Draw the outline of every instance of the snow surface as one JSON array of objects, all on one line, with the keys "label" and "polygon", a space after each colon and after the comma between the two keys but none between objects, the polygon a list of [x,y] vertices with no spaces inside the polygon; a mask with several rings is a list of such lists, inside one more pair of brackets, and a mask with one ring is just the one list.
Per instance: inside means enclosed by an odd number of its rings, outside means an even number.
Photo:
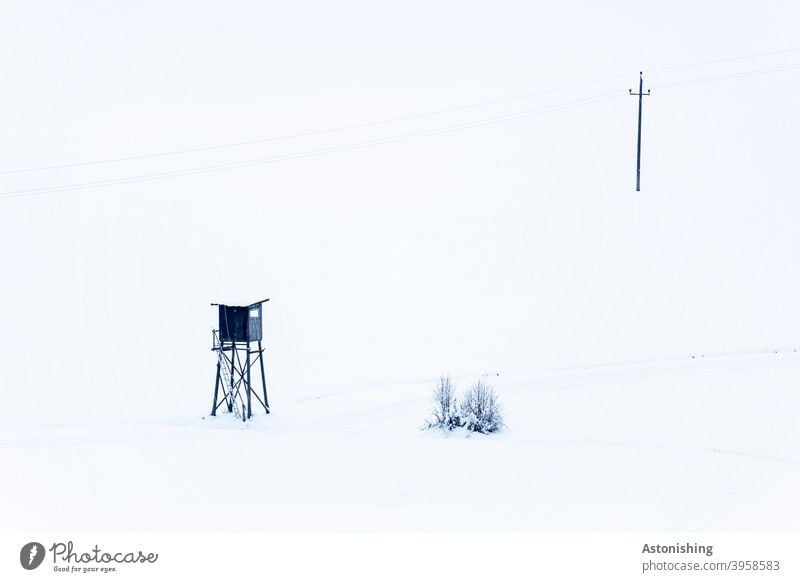
[{"label": "snow surface", "polygon": [[[4,2],[0,22],[0,127],[0,529],[515,528],[785,529],[798,526],[798,393],[800,217],[800,81],[797,40],[800,4],[616,0],[601,3],[447,0],[394,2],[141,2],[125,4],[80,0],[68,3]],[[208,419],[214,376],[212,302],[245,304],[265,298],[264,329],[272,415],[244,427],[224,418]],[[434,378],[448,370],[464,384],[486,373],[507,409],[508,431],[487,438],[421,432]],[[415,131],[428,136],[327,155],[175,178],[8,198],[3,193],[167,172],[390,138]],[[613,98],[452,133],[437,128],[566,104],[613,92]],[[645,73],[641,193],[634,192],[637,100],[627,93]],[[780,354],[745,355],[777,346]],[[135,158],[90,166],[83,161]],[[181,155],[139,157],[189,148]]]},{"label": "snow surface", "polygon": [[800,489],[800,442],[796,411],[800,405],[800,354],[791,352],[703,357],[487,377],[501,395],[509,428],[492,436],[419,430],[432,402],[432,383],[374,386],[296,399],[276,396],[273,415],[259,415],[246,425],[228,415],[167,423],[66,427],[37,430],[11,430],[0,432],[0,465],[8,470],[0,507],[4,529],[100,530],[407,530],[794,530],[800,515],[795,493]]}]

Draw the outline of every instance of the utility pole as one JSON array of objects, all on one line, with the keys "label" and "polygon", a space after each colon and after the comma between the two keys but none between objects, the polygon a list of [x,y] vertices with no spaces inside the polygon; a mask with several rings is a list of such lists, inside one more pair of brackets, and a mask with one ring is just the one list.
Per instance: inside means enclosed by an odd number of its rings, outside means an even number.
[{"label": "utility pole", "polygon": [[636,192],[640,191],[640,178],[641,156],[641,140],[642,118],[642,97],[645,96],[650,95],[650,90],[648,89],[647,93],[643,93],[643,82],[642,73],[640,70],[640,81],[638,93],[634,93],[630,88],[629,91],[630,95],[638,95],[639,99],[638,124],[637,155],[636,182]]}]

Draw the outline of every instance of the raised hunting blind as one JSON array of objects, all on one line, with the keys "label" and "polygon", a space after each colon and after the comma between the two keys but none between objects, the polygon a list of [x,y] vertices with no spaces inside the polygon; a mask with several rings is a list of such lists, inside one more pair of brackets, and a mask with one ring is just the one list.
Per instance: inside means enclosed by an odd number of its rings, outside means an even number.
[{"label": "raised hunting blind", "polygon": [[[252,400],[253,396],[264,407],[265,413],[270,414],[265,376],[262,341],[262,306],[269,298],[246,306],[235,306],[212,303],[218,310],[218,329],[212,330],[213,342],[212,350],[217,353],[216,377],[211,415],[216,416],[217,409],[224,404],[228,411],[244,421],[252,417]],[[259,364],[263,399],[253,387],[251,380],[252,367]],[[218,397],[222,388],[222,398]]]}]

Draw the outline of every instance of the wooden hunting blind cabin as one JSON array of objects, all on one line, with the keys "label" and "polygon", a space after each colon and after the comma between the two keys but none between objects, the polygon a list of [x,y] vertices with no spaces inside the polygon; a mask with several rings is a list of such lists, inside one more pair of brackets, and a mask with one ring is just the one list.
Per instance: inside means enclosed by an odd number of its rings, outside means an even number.
[{"label": "wooden hunting blind cabin", "polygon": [[[216,416],[217,409],[224,404],[229,413],[233,413],[244,421],[252,417],[252,399],[255,398],[263,407],[266,414],[270,413],[267,395],[262,342],[263,333],[262,318],[262,306],[269,298],[246,306],[236,306],[211,303],[218,308],[218,329],[212,330],[213,344],[211,349],[217,353],[216,377],[211,415]],[[251,381],[252,369],[258,363],[262,385],[261,395],[254,389]],[[221,387],[222,397],[218,397]]]}]

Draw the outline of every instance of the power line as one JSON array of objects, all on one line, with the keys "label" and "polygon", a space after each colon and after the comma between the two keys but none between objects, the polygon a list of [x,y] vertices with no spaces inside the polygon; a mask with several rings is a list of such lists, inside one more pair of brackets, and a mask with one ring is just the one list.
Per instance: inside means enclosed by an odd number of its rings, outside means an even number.
[{"label": "power line", "polygon": [[279,141],[283,141],[296,138],[333,133],[385,124],[462,111],[496,104],[509,102],[606,82],[628,76],[630,72],[599,79],[547,89],[459,106],[363,122],[352,124],[277,136],[228,143],[194,147],[160,152],[52,165],[0,171],[0,175],[6,175],[109,164],[130,161],[175,156],[191,153],[220,150]]},{"label": "power line", "polygon": [[[0,170],[0,175],[7,175],[91,166],[175,156],[200,152],[220,150],[305,137],[345,131],[367,127],[456,112],[548,94],[591,85],[626,77],[634,73],[627,72],[594,80],[531,92],[449,108],[440,109],[357,123],[283,135],[221,144],[214,144],[159,152],[75,162],[8,170]],[[800,47],[794,48],[743,55],[720,59],[646,69],[650,72],[680,69],[790,53],[800,52]],[[678,83],[656,87],[680,86]]]},{"label": "power line", "polygon": [[698,62],[645,69],[649,72],[663,71],[702,66],[713,64],[718,64],[742,60],[746,60],[768,56],[773,56],[781,54],[786,54],[800,52],[800,47],[759,53],[732,57]]},{"label": "power line", "polygon": [[[623,95],[613,92],[544,107],[469,122],[447,125],[419,131],[351,143],[272,156],[219,164],[208,165],[185,169],[101,180],[30,189],[0,192],[0,199],[4,199],[100,187],[159,180],[258,165],[276,163],[296,159],[323,155],[399,142],[420,137],[425,137],[469,129],[530,116],[541,115],[572,107],[608,100]],[[800,68],[800,63],[715,76],[703,77],[654,86],[653,88],[667,88],[699,84],[792,70]],[[450,111],[481,106],[478,104],[440,111]],[[386,120],[375,122],[368,122],[359,126],[390,122]],[[518,96],[495,101],[496,103],[524,97]],[[574,84],[570,87],[592,84],[599,81]],[[414,116],[435,115],[434,111]],[[539,93],[558,91],[560,88],[544,91]],[[308,134],[337,130],[332,129]],[[159,154],[154,154],[147,157],[154,157]]]},{"label": "power line", "polygon": [[667,83],[653,86],[654,89],[668,88],[686,86],[718,81],[735,79],[767,74],[794,70],[800,68],[800,63],[794,63],[775,67],[758,69],[705,77]]},{"label": "power line", "polygon": [[252,166],[276,163],[302,158],[318,156],[400,142],[415,138],[432,136],[515,120],[520,118],[546,114],[573,107],[595,103],[621,97],[624,93],[613,92],[539,108],[474,121],[442,126],[435,128],[351,143],[272,156],[219,164],[202,166],[180,170],[170,171],[54,186],[12,191],[0,192],[0,199],[6,199],[118,185],[132,183],[155,181],[197,174],[215,172]]}]

